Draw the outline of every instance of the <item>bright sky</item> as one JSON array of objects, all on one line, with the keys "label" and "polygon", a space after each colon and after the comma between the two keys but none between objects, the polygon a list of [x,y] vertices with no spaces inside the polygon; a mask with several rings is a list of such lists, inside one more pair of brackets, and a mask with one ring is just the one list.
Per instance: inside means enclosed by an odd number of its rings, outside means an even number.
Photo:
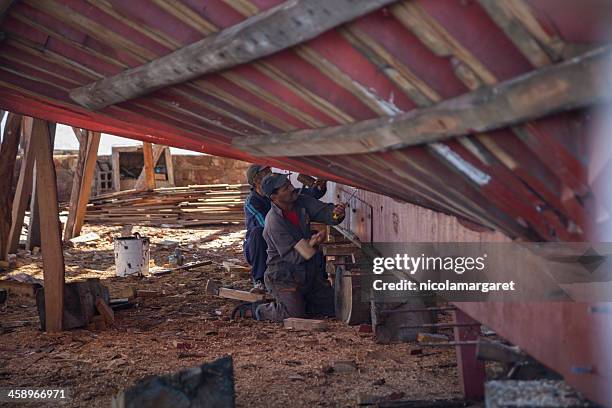
[{"label": "bright sky", "polygon": [[[78,150],[78,142],[71,127],[61,124],[57,124],[54,149],[61,150]],[[98,151],[98,155],[111,155],[113,146],[138,146],[143,143],[140,141],[134,140],[103,133],[100,142],[100,146]],[[171,147],[171,154],[201,155],[201,153]],[[0,134],[0,140],[3,133],[7,115],[5,115],[0,126],[2,131]]]}]

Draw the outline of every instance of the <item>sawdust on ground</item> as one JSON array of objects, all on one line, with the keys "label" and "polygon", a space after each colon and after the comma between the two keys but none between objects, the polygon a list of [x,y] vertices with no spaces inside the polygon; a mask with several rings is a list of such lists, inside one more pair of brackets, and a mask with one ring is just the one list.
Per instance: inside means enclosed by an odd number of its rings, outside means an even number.
[{"label": "sawdust on ground", "polygon": [[[235,259],[243,263],[242,250],[243,229],[236,226],[200,229],[169,229],[135,226],[135,230],[151,238],[151,258],[162,267],[178,245],[187,261],[210,259],[213,265],[157,277],[115,277],[112,238],[121,234],[121,227],[87,226],[82,233],[96,232],[102,239],[65,250],[67,281],[97,276],[110,288],[111,298],[120,297],[130,287],[156,291],[160,296],[140,299],[133,308],[116,311],[114,325],[105,331],[74,330],[54,335],[40,332],[34,298],[12,295],[0,312],[1,320],[17,327],[0,335],[0,387],[67,387],[73,397],[66,406],[108,407],[114,394],[145,376],[162,374],[197,365],[228,354],[233,355],[237,405],[243,407],[310,406],[355,406],[363,395],[383,396],[393,399],[448,399],[460,397],[455,354],[451,348],[426,349],[415,355],[416,344],[379,345],[374,342],[371,333],[358,333],[357,328],[333,321],[325,332],[296,332],[283,329],[281,325],[248,320],[230,321],[229,317],[236,302],[207,295],[204,290],[207,279],[214,278],[233,288],[248,289],[251,283],[247,277],[232,277],[222,266],[223,261]],[[21,266],[8,274],[25,273],[42,279],[42,258],[22,251],[18,259]],[[344,364],[342,370],[329,370],[337,361],[352,361],[357,365]]]}]

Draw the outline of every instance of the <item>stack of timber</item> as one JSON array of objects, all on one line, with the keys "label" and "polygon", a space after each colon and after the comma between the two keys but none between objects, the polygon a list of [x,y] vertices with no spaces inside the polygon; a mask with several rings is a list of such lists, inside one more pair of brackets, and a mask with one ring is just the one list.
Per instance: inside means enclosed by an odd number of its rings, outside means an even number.
[{"label": "stack of timber", "polygon": [[117,224],[123,225],[131,223],[143,225],[176,227],[210,225],[244,222],[243,206],[246,196],[249,192],[249,186],[245,184],[216,184],[214,185],[193,185],[185,187],[161,188],[150,191],[129,190],[97,196],[91,199],[86,209],[85,222],[92,223]]}]

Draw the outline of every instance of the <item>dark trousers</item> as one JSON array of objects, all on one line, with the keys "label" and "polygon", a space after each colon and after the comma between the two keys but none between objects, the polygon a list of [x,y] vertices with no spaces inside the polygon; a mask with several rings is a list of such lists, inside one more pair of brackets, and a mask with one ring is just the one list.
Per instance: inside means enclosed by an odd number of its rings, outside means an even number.
[{"label": "dark trousers", "polygon": [[[251,231],[248,239],[243,242],[243,250],[246,260],[252,268],[252,277],[254,281],[260,280],[263,281],[266,268],[267,254],[267,244],[263,237],[263,227],[258,227]],[[325,258],[321,250],[318,250],[314,257],[316,263],[322,279],[327,280],[328,276],[325,266]]]},{"label": "dark trousers", "polygon": [[260,280],[263,281],[266,268],[267,254],[267,245],[263,237],[263,227],[259,227],[252,230],[249,234],[248,239],[244,241],[243,247],[245,258],[252,268],[252,277],[254,281]]},{"label": "dark trousers", "polygon": [[274,302],[260,305],[257,309],[257,315],[260,320],[268,320],[278,322],[282,322],[285,318],[294,317],[303,318],[320,316],[333,317],[335,313],[334,291],[328,280],[324,280],[318,275],[306,286],[301,287],[293,283],[275,281],[266,274],[265,279],[266,286],[275,298]]}]

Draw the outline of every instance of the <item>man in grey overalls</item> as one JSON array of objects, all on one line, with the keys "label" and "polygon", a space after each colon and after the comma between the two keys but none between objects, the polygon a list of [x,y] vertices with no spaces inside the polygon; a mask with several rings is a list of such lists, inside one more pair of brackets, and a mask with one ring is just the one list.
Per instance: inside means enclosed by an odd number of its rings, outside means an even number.
[{"label": "man in grey overalls", "polygon": [[324,232],[311,235],[310,220],[331,225],[339,224],[344,218],[345,206],[329,204],[299,193],[284,174],[270,174],[263,179],[261,189],[272,200],[272,207],[266,216],[263,235],[268,247],[267,267],[264,277],[265,285],[275,298],[275,302],[258,305],[255,311],[255,319],[260,320],[280,321],[289,317],[305,317],[317,315],[333,316],[335,312],[333,290],[328,281],[322,278],[314,258],[317,251],[316,247],[325,239]]}]

